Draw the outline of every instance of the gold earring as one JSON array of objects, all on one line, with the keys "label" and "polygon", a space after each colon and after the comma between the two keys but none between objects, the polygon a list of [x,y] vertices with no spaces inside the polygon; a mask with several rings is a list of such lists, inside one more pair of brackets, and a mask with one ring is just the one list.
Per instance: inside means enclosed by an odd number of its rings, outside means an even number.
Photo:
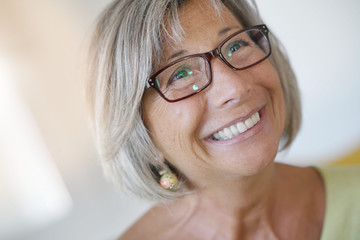
[{"label": "gold earring", "polygon": [[167,190],[173,190],[177,187],[178,183],[178,179],[175,174],[167,172],[166,170],[161,170],[159,173],[161,177],[160,178],[160,183],[161,187]]}]

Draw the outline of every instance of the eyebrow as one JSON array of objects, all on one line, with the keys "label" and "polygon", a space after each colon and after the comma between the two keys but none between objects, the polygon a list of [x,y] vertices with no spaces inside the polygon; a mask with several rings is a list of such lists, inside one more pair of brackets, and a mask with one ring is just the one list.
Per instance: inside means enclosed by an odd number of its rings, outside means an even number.
[{"label": "eyebrow", "polygon": [[170,56],[167,60],[168,61],[171,59],[181,56],[186,54],[188,52],[185,50],[181,50],[177,52],[176,52]]},{"label": "eyebrow", "polygon": [[227,27],[222,29],[218,32],[218,36],[224,35],[225,34],[229,31],[235,27]]},{"label": "eyebrow", "polygon": [[[182,50],[178,51],[171,55],[167,60],[168,63],[171,59],[173,59],[184,55],[188,52],[185,50]],[[225,34],[234,28],[236,27],[226,27],[222,29],[218,32],[218,36],[221,36]]]}]

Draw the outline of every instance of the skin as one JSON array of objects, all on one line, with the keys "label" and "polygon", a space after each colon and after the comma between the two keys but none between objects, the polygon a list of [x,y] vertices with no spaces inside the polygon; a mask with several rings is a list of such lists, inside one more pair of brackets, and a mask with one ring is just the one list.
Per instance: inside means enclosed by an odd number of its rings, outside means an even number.
[{"label": "skin", "polygon": [[[236,177],[251,176],[263,169],[275,158],[278,148],[278,144],[284,128],[285,118],[285,108],[280,81],[276,71],[268,60],[248,69],[241,71],[234,71],[218,58],[212,61],[213,82],[206,90],[194,96],[178,102],[172,103],[165,102],[155,91],[149,91],[145,94],[143,103],[144,121],[152,134],[152,138],[159,150],[163,153],[164,157],[188,177],[191,182],[199,187],[206,187],[201,184],[222,186],[223,177]],[[170,56],[179,52],[187,51],[182,56],[196,53],[209,51],[216,47],[225,37],[238,30],[243,28],[230,13],[224,14],[222,19],[213,17],[216,13],[207,13],[213,9],[196,6],[198,3],[189,3],[181,13],[180,18],[182,26],[185,32],[184,41],[176,45],[176,49],[172,48],[165,48],[165,56]],[[206,140],[210,135],[223,128],[242,119],[244,120],[263,107],[265,107],[262,127],[256,132],[248,132],[240,135],[243,137],[234,143],[222,144]],[[233,28],[226,33],[218,34],[225,28]],[[207,179],[200,183],[197,179]]]},{"label": "skin", "polygon": [[[168,103],[152,90],[146,92],[143,101],[143,113],[144,121],[156,146],[162,153],[165,159],[173,165],[186,177],[188,186],[195,192],[170,204],[156,206],[147,213],[124,234],[121,239],[196,239],[319,239],[323,223],[325,202],[323,182],[313,168],[300,168],[274,163],[285,122],[285,107],[282,89],[277,72],[268,60],[243,71],[234,71],[218,58],[211,61],[213,81],[209,87],[197,95],[175,103]],[[177,44],[175,48],[165,47],[166,60],[163,64],[173,61],[170,57],[175,54],[183,56],[212,50],[226,37],[243,27],[225,7],[221,17],[208,6],[205,0],[190,2],[179,11],[179,18],[185,34],[184,40]],[[219,142],[212,141],[209,137],[215,132],[240,120],[244,120],[261,109],[261,121],[252,129],[230,140]]]}]

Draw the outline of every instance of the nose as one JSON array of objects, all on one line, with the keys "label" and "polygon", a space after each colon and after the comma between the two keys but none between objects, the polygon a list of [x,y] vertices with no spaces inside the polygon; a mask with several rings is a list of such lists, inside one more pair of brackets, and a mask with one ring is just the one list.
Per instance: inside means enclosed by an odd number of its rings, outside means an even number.
[{"label": "nose", "polygon": [[234,70],[219,58],[215,58],[211,60],[212,78],[212,83],[209,87],[208,94],[208,102],[214,106],[219,108],[230,107],[234,105],[242,103],[248,99],[251,93],[251,84],[250,80],[249,71],[245,70]]}]

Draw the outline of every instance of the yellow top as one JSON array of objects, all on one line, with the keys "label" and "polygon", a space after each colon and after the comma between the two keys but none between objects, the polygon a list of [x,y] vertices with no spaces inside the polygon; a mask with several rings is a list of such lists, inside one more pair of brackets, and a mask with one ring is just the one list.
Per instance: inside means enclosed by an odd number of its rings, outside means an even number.
[{"label": "yellow top", "polygon": [[326,209],[325,218],[321,240],[360,240],[360,166],[348,166],[346,167],[317,168],[324,181],[326,194]]}]

